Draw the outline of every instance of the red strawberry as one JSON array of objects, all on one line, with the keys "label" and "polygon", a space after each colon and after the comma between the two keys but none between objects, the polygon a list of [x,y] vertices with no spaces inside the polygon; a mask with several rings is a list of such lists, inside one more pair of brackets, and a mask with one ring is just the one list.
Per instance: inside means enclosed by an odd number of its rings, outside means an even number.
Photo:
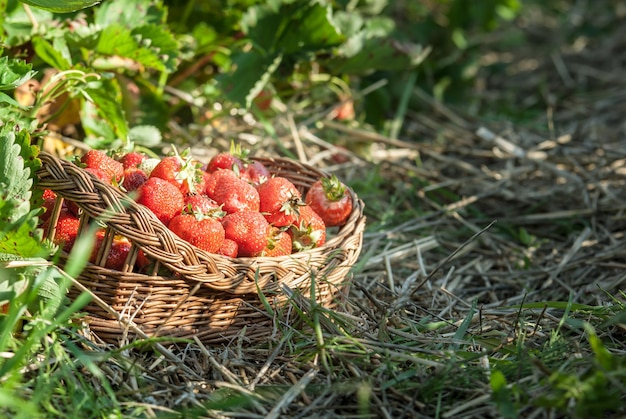
[{"label": "red strawberry", "polygon": [[135,168],[139,166],[147,157],[147,156],[139,152],[132,151],[134,152],[129,152],[123,155],[119,160],[122,164],[124,169]]},{"label": "red strawberry", "polygon": [[122,183],[122,187],[128,192],[131,192],[136,190],[144,183],[148,180],[148,176],[140,169],[136,167],[130,167],[124,170],[124,175]]},{"label": "red strawberry", "polygon": [[137,254],[136,265],[139,270],[142,271],[146,268],[152,264],[152,262],[146,255],[143,250],[139,250]]},{"label": "red strawberry", "polygon": [[50,217],[55,205],[57,196],[55,192],[46,188],[43,192],[42,197],[43,200],[42,207],[45,211],[39,216],[40,223],[42,223],[50,218]]},{"label": "red strawberry", "polygon": [[199,215],[209,216],[213,218],[221,219],[225,214],[219,204],[205,194],[199,194],[197,195],[189,195],[185,197],[185,204],[183,210],[184,212]]},{"label": "red strawberry", "polygon": [[292,253],[292,239],[290,235],[285,231],[277,228],[272,228],[272,232],[270,237],[265,248],[262,253],[263,256],[270,257],[281,256],[288,255]]},{"label": "red strawberry", "polygon": [[157,177],[168,181],[179,187],[183,194],[201,192],[204,188],[202,171],[200,169],[200,165],[190,158],[176,154],[173,156],[164,157],[154,168],[151,172],[149,178]]},{"label": "red strawberry", "polygon": [[[108,254],[107,252],[104,268],[120,271],[124,269],[125,262],[132,246],[131,242],[126,237],[119,235],[115,235],[111,244]],[[92,251],[90,259],[90,262],[95,263],[99,252],[105,238],[105,230],[101,229],[96,232],[96,242]]]},{"label": "red strawberry", "polygon": [[245,165],[244,170],[240,173],[240,177],[245,180],[254,185],[258,185],[268,180],[271,176],[270,172],[264,164],[259,161],[253,161]]},{"label": "red strawberry", "polygon": [[104,153],[103,151],[97,150],[90,150],[81,157],[81,162],[88,168],[102,170],[106,175],[107,181],[112,183],[120,181],[123,175],[124,168],[122,164]]},{"label": "red strawberry", "polygon": [[306,193],[305,201],[324,221],[327,226],[339,226],[344,224],[352,211],[353,204],[351,195],[343,183],[341,183],[337,177],[334,175],[329,178],[323,178],[315,182]]},{"label": "red strawberry", "polygon": [[113,184],[117,182],[117,179],[111,176],[109,172],[99,168],[86,167],[84,170],[92,174],[97,178],[108,184]]},{"label": "red strawberry", "polygon": [[236,173],[231,170],[220,169],[210,173],[206,181],[205,192],[210,198],[214,199],[215,192],[219,184],[221,188],[232,179],[238,179]]},{"label": "red strawberry", "polygon": [[234,171],[238,174],[241,173],[244,167],[244,162],[247,156],[248,152],[247,150],[243,150],[240,145],[236,145],[231,141],[230,151],[217,154],[208,162],[206,169],[207,172],[212,173],[220,169],[226,169]]},{"label": "red strawberry", "polygon": [[243,180],[238,178],[229,178],[215,185],[215,189],[212,197],[222,208],[227,213],[232,213],[245,210],[255,211],[259,211],[259,194],[255,188],[250,184]]},{"label": "red strawberry", "polygon": [[238,251],[238,247],[237,243],[233,240],[231,239],[225,238],[221,246],[216,253],[226,256],[234,258],[237,257]]},{"label": "red strawberry", "polygon": [[[59,216],[55,227],[55,231],[53,239],[53,242],[67,252],[70,251],[76,239],[80,222],[79,218],[66,209],[62,209]],[[47,234],[50,228],[50,218],[43,225],[42,227]]]},{"label": "red strawberry", "polygon": [[118,235],[116,235],[113,240],[110,251],[107,255],[105,265],[106,268],[119,271],[123,270],[126,260],[130,252],[132,245],[130,241],[125,237]]},{"label": "red strawberry", "polygon": [[299,208],[299,214],[295,224],[290,227],[289,233],[292,237],[294,251],[300,251],[322,246],[326,240],[326,227],[321,217],[308,205],[304,205]]},{"label": "red strawberry", "polygon": [[169,225],[170,229],[181,238],[193,245],[208,252],[215,253],[220,249],[224,240],[224,229],[220,221],[212,218],[206,218],[198,220],[194,215],[188,214],[180,214],[173,218]]},{"label": "red strawberry", "polygon": [[181,212],[184,205],[184,198],[182,193],[179,188],[168,181],[155,177],[149,179],[137,189],[137,202],[146,206],[156,215],[158,219],[166,225],[170,222],[172,218]]},{"label": "red strawberry", "polygon": [[270,226],[261,213],[254,211],[245,210],[228,214],[221,220],[225,231],[225,237],[236,242],[238,246],[238,256],[243,257],[251,257],[258,256],[266,246],[271,230]]},{"label": "red strawberry", "polygon": [[257,186],[260,201],[259,210],[272,225],[280,227],[289,225],[295,222],[298,212],[298,207],[302,204],[300,193],[292,182],[286,178],[277,176],[269,179],[263,183]]}]

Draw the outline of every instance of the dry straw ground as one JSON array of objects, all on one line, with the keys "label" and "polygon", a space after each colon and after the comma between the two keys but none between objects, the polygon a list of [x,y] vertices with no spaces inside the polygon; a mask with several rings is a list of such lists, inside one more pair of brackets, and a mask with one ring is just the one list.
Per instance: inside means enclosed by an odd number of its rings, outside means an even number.
[{"label": "dry straw ground", "polygon": [[[564,16],[527,16],[484,43],[483,60],[501,64],[501,71],[480,72],[473,101],[465,107],[442,105],[420,90],[414,93],[423,110],[404,115],[405,134],[399,139],[382,137],[365,128],[339,124],[313,112],[309,119],[287,113],[273,122],[279,142],[295,155],[335,173],[357,189],[366,203],[369,225],[344,314],[310,308],[311,330],[288,330],[277,317],[277,328],[288,332],[268,337],[268,342],[248,343],[244,335],[224,346],[206,347],[197,343],[163,347],[147,352],[125,351],[118,361],[103,366],[110,380],[130,395],[138,394],[150,413],[167,414],[187,407],[189,415],[213,417],[503,417],[489,381],[495,368],[502,373],[517,392],[506,393],[514,400],[525,400],[518,414],[523,417],[558,417],[575,411],[572,394],[555,390],[546,379],[557,371],[589,367],[594,357],[583,329],[562,320],[568,316],[599,323],[603,307],[623,298],[625,274],[626,146],[626,81],[626,26],[620,26],[625,12],[616,5],[611,14],[593,13],[593,8],[586,4]],[[284,152],[260,125],[230,124],[226,120],[222,126],[204,128],[204,136],[216,138],[209,148],[201,141],[196,148],[197,154],[224,147],[233,136],[259,153]],[[624,352],[624,324],[617,324],[598,331],[609,352],[617,356]],[[584,24],[607,31],[605,35],[591,38],[569,36]],[[513,35],[525,37],[523,48],[509,48],[499,41]],[[338,150],[328,138],[352,145]],[[561,411],[543,405],[558,405],[560,396],[565,402]],[[339,163],[331,157],[339,153],[346,159]],[[621,406],[608,414],[626,413]]]}]

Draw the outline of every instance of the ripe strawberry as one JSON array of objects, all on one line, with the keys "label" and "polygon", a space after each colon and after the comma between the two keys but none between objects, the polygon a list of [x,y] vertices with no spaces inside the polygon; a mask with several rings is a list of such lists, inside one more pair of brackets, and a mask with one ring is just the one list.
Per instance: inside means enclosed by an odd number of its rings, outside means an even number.
[{"label": "ripe strawberry", "polygon": [[237,174],[231,170],[223,169],[219,169],[209,174],[209,176],[206,182],[205,192],[210,198],[214,199],[215,194],[218,184],[221,189],[228,182],[232,179],[238,179]]},{"label": "ripe strawberry", "polygon": [[236,242],[238,246],[238,257],[252,257],[260,255],[267,243],[271,230],[270,226],[261,213],[254,211],[245,210],[228,214],[221,220],[225,231],[225,237]]},{"label": "ripe strawberry", "polygon": [[170,229],[181,238],[193,245],[208,252],[216,253],[221,247],[225,237],[224,229],[221,223],[217,219],[209,218],[197,219],[193,214],[180,214],[173,218],[169,225]]},{"label": "ripe strawberry", "polygon": [[137,254],[136,264],[138,271],[144,271],[153,263],[146,255],[143,250],[140,249]]},{"label": "ripe strawberry", "polygon": [[[120,271],[124,269],[125,262],[131,250],[132,244],[126,237],[119,235],[115,235],[111,244],[108,254],[107,252],[104,268]],[[90,259],[91,263],[95,263],[98,254],[105,238],[105,230],[101,229],[96,232],[96,242],[92,251]]]},{"label": "ripe strawberry", "polygon": [[241,173],[244,167],[244,162],[249,151],[242,149],[240,145],[235,145],[233,141],[231,143],[229,152],[223,152],[218,154],[211,158],[206,168],[206,172],[212,173],[220,169],[226,169],[231,170],[238,174]]},{"label": "ripe strawberry", "polygon": [[209,216],[213,218],[220,219],[226,214],[219,205],[205,194],[199,194],[195,195],[189,195],[185,197],[185,204],[182,212],[198,215]]},{"label": "ripe strawberry", "polygon": [[122,271],[124,267],[127,258],[130,252],[132,245],[130,241],[125,237],[116,235],[113,240],[110,251],[106,258],[105,267],[113,270]]},{"label": "ripe strawberry", "polygon": [[270,179],[271,175],[269,171],[265,165],[259,161],[256,160],[251,162],[244,165],[244,170],[240,174],[241,178],[256,186]]},{"label": "ripe strawberry", "polygon": [[298,214],[298,207],[302,204],[301,199],[301,195],[293,183],[286,178],[277,176],[269,179],[263,183],[257,186],[260,201],[259,210],[272,225],[279,227],[287,226],[295,222]]},{"label": "ripe strawberry", "polygon": [[218,250],[217,252],[218,254],[234,258],[236,258],[238,254],[238,246],[236,242],[235,241],[231,239],[225,238],[222,244]]},{"label": "ripe strawberry", "polygon": [[343,183],[334,175],[329,178],[323,178],[312,184],[305,196],[305,201],[324,221],[327,226],[339,226],[344,224],[352,211],[353,204],[351,195]]},{"label": "ripe strawberry", "polygon": [[57,196],[55,192],[46,188],[43,192],[42,197],[43,200],[42,207],[45,211],[39,216],[40,223],[42,223],[50,218],[50,217],[55,205]]},{"label": "ripe strawberry", "polygon": [[133,151],[125,154],[118,159],[122,164],[124,169],[135,168],[139,167],[139,165],[148,157],[140,152]]},{"label": "ripe strawberry", "polygon": [[117,182],[117,178],[111,177],[109,172],[99,168],[86,167],[84,170],[92,174],[97,178],[108,184],[114,184]]},{"label": "ripe strawberry", "polygon": [[164,157],[154,168],[151,172],[149,177],[157,177],[168,181],[180,188],[184,195],[189,193],[194,194],[204,189],[203,178],[202,172],[199,165],[188,157],[184,158],[177,154],[173,156]]},{"label": "ripe strawberry", "polygon": [[[79,218],[66,209],[62,209],[58,218],[55,228],[55,234],[54,232],[53,242],[67,252],[70,251],[76,239],[80,222]],[[47,234],[50,228],[50,218],[43,225],[42,227]]]},{"label": "ripe strawberry", "polygon": [[148,177],[142,170],[137,167],[130,167],[124,170],[124,175],[121,187],[122,186],[126,192],[131,192],[137,190],[141,185],[147,181]]},{"label": "ripe strawberry", "polygon": [[179,188],[167,181],[156,177],[150,178],[137,189],[137,202],[146,206],[167,226],[171,219],[182,211],[184,204],[184,197]]},{"label": "ripe strawberry", "polygon": [[271,257],[281,256],[288,255],[292,253],[292,239],[290,235],[285,231],[273,226],[271,235],[267,243],[265,248],[262,253],[262,256]]},{"label": "ripe strawberry", "polygon": [[123,175],[123,164],[105,154],[103,151],[97,150],[90,150],[81,157],[81,161],[85,166],[87,168],[102,170],[106,175],[107,181],[112,183],[120,181]]},{"label": "ripe strawberry", "polygon": [[259,211],[259,194],[255,188],[250,184],[243,180],[238,178],[227,178],[215,185],[215,189],[212,197],[222,208],[227,213],[232,213],[246,210],[255,211]]},{"label": "ripe strawberry", "polygon": [[320,216],[308,205],[300,206],[298,217],[295,224],[290,227],[289,233],[292,237],[294,251],[300,251],[322,246],[326,240],[326,227],[324,222]]}]

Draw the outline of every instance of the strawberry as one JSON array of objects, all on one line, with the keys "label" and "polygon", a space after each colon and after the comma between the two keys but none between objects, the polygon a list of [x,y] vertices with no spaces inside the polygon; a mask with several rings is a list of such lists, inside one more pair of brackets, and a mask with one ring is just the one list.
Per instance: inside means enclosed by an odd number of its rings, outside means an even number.
[{"label": "strawberry", "polygon": [[[119,235],[114,235],[109,252],[107,253],[104,267],[113,270],[122,271],[124,267],[127,258],[131,250],[132,244],[126,237]],[[90,262],[95,263],[99,251],[103,244],[105,236],[105,230],[101,229],[96,232],[96,241],[90,258]]]},{"label": "strawberry", "polygon": [[269,171],[265,165],[259,161],[253,161],[244,165],[244,170],[240,173],[240,177],[245,180],[254,185],[259,185],[269,179],[271,175]]},{"label": "strawberry", "polygon": [[179,187],[183,194],[194,194],[204,189],[203,178],[202,172],[199,165],[184,153],[183,156],[176,154],[173,156],[164,157],[152,170],[149,177],[157,177],[168,181]]},{"label": "strawberry", "polygon": [[185,204],[182,212],[198,215],[209,216],[213,218],[221,219],[226,214],[216,202],[205,194],[199,194],[195,195],[189,195],[185,197]]},{"label": "strawberry", "polygon": [[326,227],[324,221],[308,204],[300,207],[298,216],[295,224],[290,227],[289,232],[292,238],[294,251],[300,251],[322,246],[326,240]]},{"label": "strawberry", "polygon": [[298,214],[298,207],[302,204],[301,199],[301,195],[293,183],[285,177],[276,176],[271,178],[257,186],[260,201],[259,210],[272,225],[279,227],[287,226],[295,222]]},{"label": "strawberry", "polygon": [[131,192],[137,190],[141,185],[147,181],[148,177],[142,170],[137,167],[129,167],[124,170],[124,175],[123,180],[121,185],[126,192]]},{"label": "strawberry", "polygon": [[139,167],[139,165],[148,157],[140,152],[133,151],[127,153],[120,157],[118,161],[122,163],[124,169],[135,168]]},{"label": "strawberry", "polygon": [[113,240],[110,251],[107,256],[105,264],[105,268],[120,271],[122,271],[124,267],[132,246],[131,242],[124,236],[116,235]]},{"label": "strawberry", "polygon": [[157,158],[145,158],[138,166],[138,168],[142,170],[149,177],[150,177],[152,170],[159,164],[161,160]]},{"label": "strawberry", "polygon": [[[66,209],[62,209],[56,223],[54,236],[52,239],[55,244],[61,247],[64,251],[69,252],[71,249],[76,239],[80,222],[79,218]],[[50,228],[50,218],[44,222],[42,227],[47,234]]]},{"label": "strawberry", "polygon": [[110,157],[102,151],[92,149],[83,155],[80,160],[84,164],[86,168],[95,169],[99,169],[105,173],[106,181],[111,183],[120,181],[123,175],[123,164]]},{"label": "strawberry", "polygon": [[55,192],[46,188],[43,192],[42,197],[43,200],[42,207],[44,211],[39,217],[40,223],[42,223],[50,218],[50,217],[55,205],[57,196]]},{"label": "strawberry", "polygon": [[117,182],[117,180],[115,177],[111,177],[109,172],[99,168],[95,167],[86,167],[84,170],[90,173],[96,177],[97,178],[108,184],[113,184]]},{"label": "strawberry", "polygon": [[158,219],[166,225],[170,222],[172,218],[181,212],[184,205],[184,197],[180,189],[173,184],[167,181],[157,177],[151,177],[137,189],[137,202],[147,207],[156,215]]},{"label": "strawberry", "polygon": [[225,238],[222,244],[216,253],[226,256],[234,258],[236,258],[238,253],[238,247],[237,243],[233,240],[228,238]]},{"label": "strawberry", "polygon": [[212,198],[219,204],[226,213],[232,213],[245,210],[255,211],[259,211],[259,194],[253,186],[240,178],[226,178],[215,185],[213,196],[209,195]]},{"label": "strawberry", "polygon": [[170,221],[169,228],[181,238],[193,245],[208,252],[215,253],[219,250],[223,243],[225,234],[223,226],[217,219],[209,218],[197,219],[193,214],[179,214]]},{"label": "strawberry", "polygon": [[226,169],[231,170],[239,174],[244,169],[244,162],[247,156],[248,152],[247,150],[243,150],[240,145],[236,145],[231,141],[230,151],[220,153],[211,158],[206,168],[206,172],[212,173],[220,169]]},{"label": "strawberry", "polygon": [[268,240],[265,248],[262,252],[262,256],[271,257],[288,255],[292,253],[292,239],[290,235],[285,231],[279,228],[273,227],[272,232]]},{"label": "strawberry", "polygon": [[220,188],[232,179],[237,179],[238,177],[236,173],[231,170],[223,169],[219,169],[209,174],[208,178],[205,185],[205,192],[212,200],[219,184]]},{"label": "strawberry", "polygon": [[324,221],[327,226],[339,226],[344,224],[352,211],[353,204],[351,195],[343,183],[334,175],[329,178],[323,178],[312,184],[305,196],[305,201]]},{"label": "strawberry", "polygon": [[266,245],[271,232],[270,226],[262,214],[257,211],[245,210],[228,214],[221,220],[225,231],[225,237],[236,242],[238,246],[238,257],[252,257],[260,255]]}]

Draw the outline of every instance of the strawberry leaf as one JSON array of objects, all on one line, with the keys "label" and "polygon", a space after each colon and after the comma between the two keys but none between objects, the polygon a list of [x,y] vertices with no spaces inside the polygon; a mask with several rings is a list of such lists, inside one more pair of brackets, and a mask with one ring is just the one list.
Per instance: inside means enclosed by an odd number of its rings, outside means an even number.
[{"label": "strawberry leaf", "polygon": [[94,6],[102,0],[66,0],[62,1],[56,0],[20,0],[22,3],[56,13],[69,13]]},{"label": "strawberry leaf", "polygon": [[90,83],[89,87],[85,89],[85,94],[95,107],[97,115],[89,115],[96,120],[99,117],[103,119],[113,131],[116,136],[124,142],[128,141],[128,134],[129,130],[126,118],[120,102],[119,93],[119,85],[112,79],[104,79]]},{"label": "strawberry leaf", "polygon": [[101,31],[95,52],[105,55],[123,57],[134,61],[146,67],[158,70],[171,72],[175,69],[178,50],[178,44],[171,34],[158,25],[145,25],[131,29],[119,24],[112,24]]},{"label": "strawberry leaf", "polygon": [[0,133],[0,253],[9,253],[25,257],[40,256],[48,251],[42,244],[41,231],[37,229],[37,217],[38,209],[31,211],[30,203],[34,172],[40,163],[36,158],[36,149],[30,145],[30,136],[25,130],[15,133],[12,126],[8,123]]},{"label": "strawberry leaf", "polygon": [[35,76],[36,72],[32,70],[32,65],[21,60],[14,59],[8,60],[10,59],[6,56],[0,58],[0,91],[5,90],[13,90]]},{"label": "strawberry leaf", "polygon": [[273,73],[278,67],[282,60],[282,55],[266,56],[254,51],[240,53],[236,55],[233,60],[236,70],[232,73],[218,76],[218,81],[227,98],[232,101],[248,108],[250,107],[254,98],[261,92]]}]

